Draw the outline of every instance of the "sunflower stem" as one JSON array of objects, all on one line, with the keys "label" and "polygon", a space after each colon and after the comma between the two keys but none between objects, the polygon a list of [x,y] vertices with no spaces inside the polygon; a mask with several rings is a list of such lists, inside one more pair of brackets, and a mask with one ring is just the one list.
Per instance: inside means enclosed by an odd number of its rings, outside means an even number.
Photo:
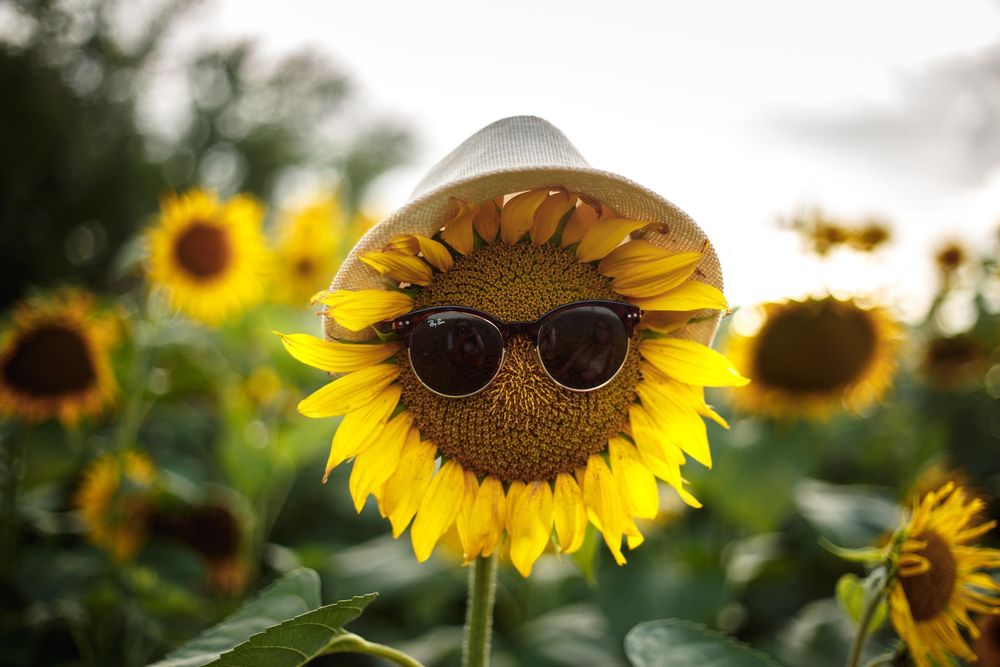
[{"label": "sunflower stem", "polygon": [[[871,633],[870,625],[877,610],[892,582],[896,574],[895,566],[891,566],[880,585],[870,591],[866,598],[864,607],[858,622],[858,629],[851,646],[847,663],[847,667],[859,667],[865,644]],[[893,548],[900,538],[898,534],[893,538]]]},{"label": "sunflower stem", "polygon": [[488,667],[489,663],[492,628],[492,618],[495,595],[497,568],[497,559],[495,554],[489,557],[478,557],[470,567],[468,597],[462,663],[464,667]]}]

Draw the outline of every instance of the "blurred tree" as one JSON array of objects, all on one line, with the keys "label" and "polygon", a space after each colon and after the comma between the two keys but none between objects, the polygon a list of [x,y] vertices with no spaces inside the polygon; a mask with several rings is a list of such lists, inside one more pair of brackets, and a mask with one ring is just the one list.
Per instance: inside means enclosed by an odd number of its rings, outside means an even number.
[{"label": "blurred tree", "polygon": [[[258,57],[251,42],[206,46],[196,54],[179,57],[165,46],[171,29],[181,25],[195,1],[183,0],[131,4],[110,0],[0,0],[0,85],[6,102],[0,106],[0,273],[0,307],[7,304],[31,286],[73,281],[104,288],[110,260],[169,188],[183,189],[198,182],[227,194],[245,189],[267,200],[286,175],[312,169],[321,173],[325,182],[338,182],[348,207],[357,207],[371,181],[406,157],[411,147],[409,133],[392,123],[374,120],[357,121],[349,108],[351,89],[346,76],[320,55],[305,52],[272,63]],[[173,134],[153,127],[141,112],[164,100],[163,78],[180,71],[187,101]]]}]

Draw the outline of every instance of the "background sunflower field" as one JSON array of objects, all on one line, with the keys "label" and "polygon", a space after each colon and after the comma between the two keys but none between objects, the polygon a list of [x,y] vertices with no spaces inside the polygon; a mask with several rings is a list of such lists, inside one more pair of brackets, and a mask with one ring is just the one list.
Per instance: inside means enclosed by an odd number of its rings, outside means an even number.
[{"label": "background sunflower field", "polygon": [[[378,592],[349,628],[434,666],[460,664],[467,578],[457,535],[447,535],[430,561],[417,563],[407,540],[393,540],[374,506],[355,512],[343,467],[321,483],[332,431],[331,420],[306,420],[295,406],[326,379],[289,357],[274,331],[321,331],[308,299],[324,288],[357,238],[399,202],[380,199],[380,177],[418,161],[419,128],[367,98],[351,72],[316,50],[272,54],[250,40],[201,41],[180,59],[175,48],[199,2],[152,2],[11,0],[0,2],[0,591],[0,665],[205,665],[180,647],[227,618],[280,621],[329,603]],[[679,619],[742,642],[790,667],[844,665],[856,630],[863,567],[842,557],[843,550],[887,546],[907,509],[951,481],[982,502],[980,524],[1000,517],[1000,199],[976,239],[954,233],[918,247],[897,242],[908,221],[873,215],[842,216],[792,200],[775,200],[767,230],[782,242],[755,260],[763,273],[779,252],[788,254],[787,291],[734,302],[715,341],[752,384],[706,395],[731,428],[708,422],[714,467],[685,467],[701,510],[664,495],[658,518],[641,525],[647,542],[618,567],[593,530],[573,556],[546,553],[527,579],[500,562],[492,658],[496,665],[655,665],[630,630],[655,619]],[[923,298],[895,299],[888,284],[862,290],[846,275],[911,253],[929,269],[907,276]],[[987,667],[1000,665],[1000,625],[986,614],[972,618],[985,632],[969,643]],[[867,660],[889,651],[886,664],[909,664],[889,624],[879,622],[868,645]],[[183,283],[189,276],[229,281],[194,308]],[[376,665],[378,658],[345,654],[317,658],[313,664]],[[728,287],[742,281],[721,252]],[[169,123],[149,109],[169,98]],[[988,117],[981,125],[984,143],[996,140]],[[988,531],[977,543],[997,547],[997,533]],[[502,96],[489,82],[465,84]],[[229,648],[249,636],[231,629]]]}]

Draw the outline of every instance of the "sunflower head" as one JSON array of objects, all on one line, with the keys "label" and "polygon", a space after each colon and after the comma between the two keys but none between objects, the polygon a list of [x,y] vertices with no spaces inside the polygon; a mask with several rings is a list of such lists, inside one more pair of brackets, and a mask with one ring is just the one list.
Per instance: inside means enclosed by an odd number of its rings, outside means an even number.
[{"label": "sunflower head", "polygon": [[966,249],[962,244],[955,241],[949,241],[941,245],[934,253],[934,261],[940,273],[944,276],[948,276],[954,273],[968,261],[968,254]]},{"label": "sunflower head", "polygon": [[204,324],[215,325],[240,312],[260,298],[267,252],[261,230],[264,208],[254,199],[243,194],[223,202],[214,193],[196,189],[179,195],[171,194],[162,200],[159,220],[148,233],[149,255],[148,277],[154,285],[166,291],[172,306]]},{"label": "sunflower head", "polygon": [[273,285],[275,296],[281,302],[301,306],[313,295],[325,286],[338,264],[340,240],[345,225],[343,212],[338,201],[333,196],[325,196],[283,214],[278,230],[276,248],[276,273]]},{"label": "sunflower head", "polygon": [[154,506],[153,498],[157,476],[153,461],[144,454],[132,450],[121,454],[112,453],[93,460],[83,472],[81,483],[74,497],[74,504],[83,521],[89,541],[107,552],[117,561],[126,561],[133,558],[148,537],[150,516]]},{"label": "sunflower head", "polygon": [[55,418],[72,427],[81,417],[98,414],[114,402],[118,389],[110,363],[110,350],[119,335],[116,318],[97,312],[92,295],[76,290],[64,290],[24,301],[15,307],[11,323],[0,336],[0,414],[32,423]]},{"label": "sunflower head", "polygon": [[[726,303],[719,289],[705,282],[707,243],[683,238],[662,222],[624,217],[594,197],[554,185],[475,201],[453,198],[430,236],[407,233],[388,238],[382,247],[358,256],[380,278],[367,289],[337,289],[318,295],[330,324],[331,341],[298,334],[281,337],[293,357],[339,376],[299,404],[301,413],[313,417],[343,416],[332,445],[326,472],[348,459],[354,459],[349,488],[359,512],[371,495],[398,537],[409,525],[416,558],[424,561],[447,531],[455,525],[466,560],[508,549],[512,562],[525,577],[550,542],[567,553],[580,549],[588,522],[597,527],[618,563],[623,563],[622,542],[633,548],[643,541],[635,520],[656,517],[659,507],[658,479],[667,483],[688,505],[699,506],[680,471],[689,457],[708,467],[712,464],[703,416],[724,423],[704,402],[703,387],[746,383],[722,356],[685,335],[698,336],[697,322],[711,326]],[[579,302],[636,305],[646,318],[632,330],[609,315],[611,306],[560,308]],[[482,374],[485,382],[456,398],[440,387],[464,383],[468,374]],[[401,333],[411,322],[402,315],[429,307],[445,315],[425,317],[409,334]],[[555,379],[565,372],[582,381],[575,390]],[[555,313],[576,312],[569,324],[559,325]],[[364,335],[377,325],[383,332],[377,342]],[[611,349],[628,350],[608,366]]]},{"label": "sunflower head", "polygon": [[976,667],[1000,667],[1000,615],[984,615],[977,621],[978,635],[973,642],[972,649],[977,658]]},{"label": "sunflower head", "polygon": [[749,387],[732,391],[733,403],[746,411],[780,418],[801,418],[822,419],[842,409],[859,411],[880,398],[891,385],[899,327],[882,309],[862,307],[857,301],[827,297],[765,304],[758,308],[756,327],[731,333],[727,353],[742,373],[754,381]]},{"label": "sunflower head", "polygon": [[989,366],[989,354],[987,349],[976,336],[968,333],[952,336],[935,336],[925,342],[920,368],[922,375],[931,386],[941,391],[953,391],[973,386],[981,381]]},{"label": "sunflower head", "polygon": [[993,528],[996,522],[984,522],[979,518],[986,505],[981,500],[968,498],[964,490],[949,483],[938,490],[927,494],[916,506],[903,532],[904,539],[898,554],[894,556],[898,575],[891,586],[889,594],[890,618],[895,629],[906,644],[917,667],[932,667],[932,659],[938,664],[948,664],[948,654],[964,660],[975,660],[975,655],[962,635],[963,630],[975,638],[980,631],[970,619],[970,613],[1000,614],[1000,585],[984,571],[1000,566],[1000,550],[979,547],[973,543]]},{"label": "sunflower head", "polygon": [[873,220],[851,231],[849,242],[852,248],[861,252],[874,252],[882,247],[891,240],[892,236],[890,227],[881,221]]}]

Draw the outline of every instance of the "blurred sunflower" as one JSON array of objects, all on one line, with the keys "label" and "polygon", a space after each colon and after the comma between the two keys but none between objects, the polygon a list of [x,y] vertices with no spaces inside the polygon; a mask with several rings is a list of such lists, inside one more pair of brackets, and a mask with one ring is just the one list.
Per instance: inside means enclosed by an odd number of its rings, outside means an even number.
[{"label": "blurred sunflower", "polygon": [[898,345],[899,327],[883,309],[862,307],[855,301],[827,297],[765,304],[760,307],[762,318],[758,330],[749,334],[731,333],[726,353],[740,371],[753,381],[749,387],[731,392],[734,404],[745,411],[782,418],[824,419],[843,407],[856,411],[881,398],[891,386],[896,364],[895,355]]},{"label": "blurred sunflower", "polygon": [[229,594],[241,592],[246,586],[249,569],[244,547],[247,535],[244,524],[236,511],[225,502],[211,501],[185,510],[173,517],[171,526],[173,534],[201,557],[207,566],[210,586],[216,590]]},{"label": "blurred sunflower", "polygon": [[988,615],[980,618],[977,624],[979,634],[974,640],[972,649],[977,658],[977,667],[1000,667],[1000,616]]},{"label": "blurred sunflower", "polygon": [[890,619],[897,632],[906,644],[917,667],[949,664],[948,653],[963,660],[975,661],[976,657],[961,634],[964,629],[974,640],[981,632],[970,618],[969,613],[1000,614],[1000,584],[982,570],[1000,567],[1000,551],[968,544],[983,536],[995,526],[995,522],[976,523],[976,519],[986,505],[979,499],[968,500],[964,491],[949,483],[937,491],[927,494],[915,509],[905,529],[905,538],[897,558],[898,575],[889,591]]},{"label": "blurred sunflower", "polygon": [[889,226],[879,221],[872,221],[859,228],[851,231],[848,243],[852,248],[861,252],[874,252],[880,248],[891,240],[891,232]]},{"label": "blurred sunflower", "polygon": [[117,337],[117,325],[112,317],[97,313],[92,295],[76,290],[64,290],[27,300],[15,306],[11,325],[0,338],[0,414],[32,423],[56,417],[65,425],[72,426],[83,416],[97,415],[114,401],[118,387],[111,368],[109,352]]},{"label": "blurred sunflower", "polygon": [[397,337],[374,343],[327,341],[303,334],[281,335],[286,348],[298,360],[328,372],[344,374],[302,401],[298,410],[309,417],[344,416],[333,440],[326,472],[354,457],[349,489],[359,512],[371,494],[398,537],[412,521],[411,538],[417,560],[426,560],[449,527],[456,525],[466,560],[495,553],[506,533],[513,565],[526,577],[552,537],[564,553],[581,548],[588,520],[601,532],[617,563],[623,564],[622,539],[632,548],[644,540],[634,519],[655,517],[660,507],[656,477],[668,483],[689,506],[701,506],[687,489],[680,469],[688,458],[712,466],[703,416],[725,423],[704,401],[703,388],[747,383],[722,355],[701,344],[666,334],[681,330],[694,316],[727,308],[721,291],[692,278],[705,251],[674,253],[646,239],[627,240],[650,223],[619,218],[601,203],[552,187],[479,203],[457,201],[437,240],[409,233],[393,239],[383,251],[362,254],[360,258],[402,289],[341,290],[317,295],[329,318],[349,331],[358,331],[426,306],[455,305],[476,308],[509,322],[534,320],[559,305],[596,298],[634,304],[650,315],[636,330],[631,342],[639,352],[626,355],[617,375],[596,391],[575,392],[558,385],[540,367],[529,338],[515,335],[507,343],[504,363],[489,385],[474,394],[452,399],[433,392],[418,379]]},{"label": "blurred sunflower", "polygon": [[920,367],[920,371],[929,384],[935,388],[944,391],[960,389],[974,385],[982,379],[989,366],[989,352],[975,336],[968,334],[960,334],[953,336],[936,336],[925,342]]},{"label": "blurred sunflower", "polygon": [[158,472],[150,458],[140,452],[128,451],[121,454],[113,453],[104,455],[92,461],[83,472],[82,481],[74,497],[74,504],[82,519],[90,542],[106,551],[118,562],[127,561],[137,553],[148,536],[150,515],[153,508],[153,494]]},{"label": "blurred sunflower", "polygon": [[198,321],[214,326],[240,312],[257,301],[261,296],[267,251],[261,229],[264,208],[251,196],[240,195],[221,203],[214,193],[195,189],[179,195],[169,194],[161,203],[161,212],[157,223],[148,233],[150,253],[148,272],[150,282],[166,290],[172,306]]},{"label": "blurred sunflower", "polygon": [[333,274],[338,264],[340,234],[344,224],[341,208],[336,199],[328,196],[286,213],[278,230],[275,261],[276,273],[274,284],[275,296],[279,302],[302,306],[313,295],[328,284],[329,276]]}]

